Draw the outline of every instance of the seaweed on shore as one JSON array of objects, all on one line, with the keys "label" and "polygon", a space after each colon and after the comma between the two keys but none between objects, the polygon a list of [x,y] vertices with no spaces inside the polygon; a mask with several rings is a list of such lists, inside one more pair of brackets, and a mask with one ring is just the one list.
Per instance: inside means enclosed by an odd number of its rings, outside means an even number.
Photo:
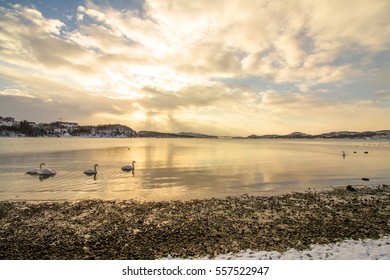
[{"label": "seaweed on shore", "polygon": [[113,201],[91,200],[34,203],[22,201],[0,201],[0,259],[157,259],[169,256],[184,258],[212,257],[217,255],[246,249],[284,252],[290,248],[306,249],[312,244],[325,244],[350,239],[378,238],[383,235],[390,233],[390,189],[388,185],[367,187],[357,187],[357,191],[351,192],[344,187],[320,192],[309,190],[305,192],[267,197],[246,195],[221,199],[210,199],[186,201],[143,202],[131,201]]}]

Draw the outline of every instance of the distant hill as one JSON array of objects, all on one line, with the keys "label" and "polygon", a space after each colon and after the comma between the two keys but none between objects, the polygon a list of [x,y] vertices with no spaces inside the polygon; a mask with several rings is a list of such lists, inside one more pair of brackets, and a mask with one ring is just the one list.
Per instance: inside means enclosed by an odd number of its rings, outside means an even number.
[{"label": "distant hill", "polygon": [[93,126],[92,125],[82,126],[77,123],[71,122],[65,122],[59,121],[48,123],[37,123],[24,120],[22,121],[17,121],[13,118],[9,117],[4,118],[0,116],[0,136],[11,137],[21,137],[25,136],[30,137],[88,137],[125,138],[138,137],[137,132],[131,128],[120,124],[108,124]]},{"label": "distant hill", "polygon": [[356,132],[344,131],[336,132],[332,132],[315,135],[306,134],[301,132],[295,132],[290,134],[284,135],[275,135],[277,134],[269,135],[251,135],[245,138],[252,139],[368,139],[366,138],[373,139],[390,139],[390,130],[382,130],[380,131],[374,131]]},{"label": "distant hill", "polygon": [[127,126],[119,124],[108,124],[92,126],[93,125],[80,125],[74,122],[65,122],[59,121],[48,123],[39,123],[39,124],[25,120],[19,122],[12,117],[4,117],[0,116],[0,137],[18,137],[22,136],[37,137],[105,137],[109,138],[114,137],[128,138],[132,137],[155,138],[223,138],[246,139],[390,139],[390,130],[370,131],[360,132],[342,131],[325,133],[314,135],[299,132],[295,132],[285,135],[269,134],[271,135],[252,135],[245,137],[221,137],[197,133],[189,132],[169,133],[153,131],[136,131]]}]

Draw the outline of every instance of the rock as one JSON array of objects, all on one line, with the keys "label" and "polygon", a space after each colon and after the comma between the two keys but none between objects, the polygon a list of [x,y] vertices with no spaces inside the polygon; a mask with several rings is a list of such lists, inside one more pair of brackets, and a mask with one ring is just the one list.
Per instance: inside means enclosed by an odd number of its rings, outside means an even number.
[{"label": "rock", "polygon": [[346,190],[353,192],[357,191],[357,189],[350,185],[349,184],[346,188]]},{"label": "rock", "polygon": [[370,181],[370,179],[368,178],[363,178],[365,177],[361,178],[361,180],[366,181]]},{"label": "rock", "polygon": [[[251,249],[282,252],[292,248],[304,250],[312,244],[337,242],[347,238],[356,238],[376,237],[380,234],[390,234],[388,221],[390,205],[388,184],[369,187],[356,187],[349,185],[342,188],[321,192],[308,192],[269,197],[232,197],[224,199],[210,199],[181,202],[152,202],[148,203],[99,201],[63,202],[48,204],[43,202],[35,205],[18,202],[0,201],[0,244],[0,259],[158,259],[168,256],[172,258],[199,258],[207,255],[212,258],[222,253]],[[358,191],[349,195],[345,193],[349,189]],[[242,254],[250,259],[250,254]]]}]

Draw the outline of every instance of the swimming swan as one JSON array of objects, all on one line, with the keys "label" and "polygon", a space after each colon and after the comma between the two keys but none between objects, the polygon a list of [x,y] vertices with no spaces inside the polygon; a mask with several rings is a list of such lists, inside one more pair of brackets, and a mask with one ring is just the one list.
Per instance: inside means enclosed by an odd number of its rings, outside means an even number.
[{"label": "swimming swan", "polygon": [[134,165],[136,162],[134,161],[133,160],[132,165],[126,165],[122,167],[123,172],[124,171],[128,171],[126,172],[130,171],[134,171],[135,170],[135,166]]},{"label": "swimming swan", "polygon": [[55,170],[51,168],[45,168],[43,169],[39,169],[37,172],[38,175],[53,175],[57,173],[56,170]]},{"label": "swimming swan", "polygon": [[26,171],[26,174],[35,175],[37,175],[39,170],[43,168],[41,167],[45,165],[45,163],[40,163],[40,167],[38,168],[33,168]]},{"label": "swimming swan", "polygon": [[85,174],[88,175],[92,175],[97,174],[97,170],[96,167],[98,167],[98,164],[95,164],[94,167],[94,169],[89,169],[84,171]]}]

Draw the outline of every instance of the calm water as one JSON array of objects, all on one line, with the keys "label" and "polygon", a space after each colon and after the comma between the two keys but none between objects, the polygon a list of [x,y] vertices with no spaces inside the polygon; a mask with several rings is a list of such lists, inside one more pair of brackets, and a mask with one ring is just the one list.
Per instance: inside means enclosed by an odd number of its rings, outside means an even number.
[{"label": "calm water", "polygon": [[[390,183],[390,141],[328,140],[248,140],[201,139],[101,139],[68,138],[0,138],[0,199],[64,200],[96,198],[101,199],[124,199],[157,200],[185,199],[215,197],[244,194],[279,194],[311,188],[319,188],[347,184],[363,184],[362,177],[371,178],[370,184]],[[45,179],[25,174],[26,169],[38,167],[40,162],[45,162],[47,167],[55,168],[58,173],[53,177]],[[83,170],[92,168],[95,163],[99,164],[96,178],[84,175]],[[121,166],[129,164],[136,160],[136,169],[134,174],[121,171]],[[345,151],[347,155],[344,159],[341,151]]]}]

